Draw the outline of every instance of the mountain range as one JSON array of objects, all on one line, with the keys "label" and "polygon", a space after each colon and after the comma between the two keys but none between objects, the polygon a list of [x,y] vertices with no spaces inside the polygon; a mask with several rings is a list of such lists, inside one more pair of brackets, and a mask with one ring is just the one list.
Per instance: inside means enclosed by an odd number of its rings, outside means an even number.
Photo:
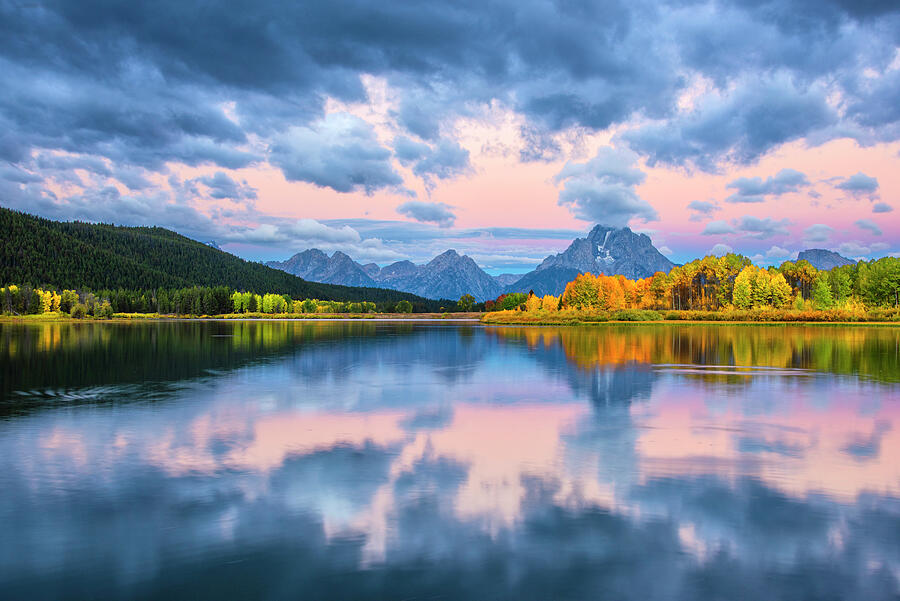
[{"label": "mountain range", "polygon": [[586,238],[578,238],[562,253],[548,257],[533,271],[523,275],[515,274],[488,275],[470,257],[448,250],[425,264],[417,265],[409,261],[400,261],[381,268],[373,263],[361,265],[339,250],[330,257],[319,249],[305,250],[284,261],[271,261],[266,264],[307,280],[334,284],[391,288],[430,298],[457,299],[464,294],[472,294],[478,302],[495,298],[502,293],[533,291],[537,294],[561,294],[567,283],[580,273],[586,272],[624,275],[630,278],[647,277],[658,271],[668,272],[674,265],[655,248],[647,234],[636,234],[628,228],[615,228],[596,225]]},{"label": "mountain range", "polygon": [[407,260],[394,263],[381,268],[375,263],[361,265],[339,250],[330,257],[319,249],[309,249],[294,255],[284,262],[268,261],[267,266],[286,271],[306,280],[345,285],[379,287],[408,292],[429,298],[458,299],[465,294],[471,294],[479,301],[495,298],[502,292],[503,286],[499,281],[485,272],[469,256],[462,256],[452,249],[445,252],[423,265],[417,265]]},{"label": "mountain range", "polygon": [[[425,264],[417,265],[407,259],[382,267],[374,263],[362,265],[338,250],[330,257],[319,249],[305,250],[284,261],[271,261],[266,264],[310,281],[341,285],[388,288],[432,299],[457,299],[464,294],[472,294],[478,302],[491,299],[505,293],[533,291],[536,295],[561,294],[568,283],[581,273],[623,275],[631,279],[647,278],[658,272],[668,272],[676,265],[656,249],[647,235],[635,233],[629,227],[617,228],[597,224],[584,238],[576,238],[565,251],[545,258],[533,271],[523,274],[504,274],[492,276],[483,271],[470,257],[448,250]],[[839,265],[849,265],[855,262],[832,251],[821,249],[809,249],[799,253],[798,260],[807,260],[818,269],[827,270]]]}]

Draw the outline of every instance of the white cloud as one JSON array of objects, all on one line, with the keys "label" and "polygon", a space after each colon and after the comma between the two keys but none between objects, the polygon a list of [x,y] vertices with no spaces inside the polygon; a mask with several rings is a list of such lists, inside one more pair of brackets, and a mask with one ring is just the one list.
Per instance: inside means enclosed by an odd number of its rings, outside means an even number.
[{"label": "white cloud", "polygon": [[730,253],[734,250],[730,245],[720,243],[715,245],[709,250],[707,254],[717,256],[721,256]]}]

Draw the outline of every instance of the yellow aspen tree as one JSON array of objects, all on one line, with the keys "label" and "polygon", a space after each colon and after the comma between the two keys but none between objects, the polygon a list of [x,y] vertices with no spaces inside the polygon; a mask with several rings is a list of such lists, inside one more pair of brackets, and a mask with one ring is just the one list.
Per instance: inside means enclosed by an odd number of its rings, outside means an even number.
[{"label": "yellow aspen tree", "polygon": [[534,294],[530,294],[526,300],[525,305],[525,310],[528,312],[535,312],[542,308],[542,299]]},{"label": "yellow aspen tree", "polygon": [[559,306],[559,298],[555,296],[551,295],[545,295],[541,300],[541,308],[545,311],[556,311]]}]

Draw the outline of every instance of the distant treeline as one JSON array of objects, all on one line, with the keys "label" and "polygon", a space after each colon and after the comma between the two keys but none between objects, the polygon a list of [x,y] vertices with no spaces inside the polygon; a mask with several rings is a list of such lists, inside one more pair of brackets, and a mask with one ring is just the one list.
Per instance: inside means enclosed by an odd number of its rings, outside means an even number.
[{"label": "distant treeline", "polygon": [[224,286],[230,290],[276,292],[300,299],[315,298],[336,301],[368,301],[390,306],[403,299],[415,306],[427,306],[429,311],[437,311],[442,303],[408,293],[379,288],[352,287],[310,282],[282,271],[249,261],[160,227],[128,227],[77,222],[57,222],[0,207],[0,283],[30,284],[43,289],[93,290],[97,296],[112,290],[137,291],[156,297],[160,289],[190,297],[196,293],[183,291]]},{"label": "distant treeline", "polygon": [[111,318],[115,314],[133,313],[183,315],[218,315],[238,313],[284,314],[321,313],[372,313],[376,312],[397,313],[426,312],[433,310],[429,303],[413,303],[404,299],[395,302],[341,301],[310,299],[295,299],[288,295],[269,293],[263,294],[235,291],[227,287],[196,287],[173,289],[162,288],[150,291],[134,290],[103,290],[95,291],[63,289],[59,290],[38,288],[27,285],[8,285],[0,289],[0,312],[10,315],[22,315],[60,312],[77,317]]},{"label": "distant treeline", "polygon": [[778,267],[761,268],[754,266],[748,258],[737,254],[729,254],[722,257],[708,256],[674,268],[668,273],[659,272],[648,278],[632,280],[620,275],[613,276],[582,274],[569,283],[561,296],[505,295],[485,304],[486,310],[521,309],[532,311],[552,311],[566,309],[612,311],[632,309],[699,311],[740,310],[770,308],[803,310],[814,309],[819,310],[888,307],[900,307],[900,258],[890,257],[819,271],[807,261],[785,262]]}]

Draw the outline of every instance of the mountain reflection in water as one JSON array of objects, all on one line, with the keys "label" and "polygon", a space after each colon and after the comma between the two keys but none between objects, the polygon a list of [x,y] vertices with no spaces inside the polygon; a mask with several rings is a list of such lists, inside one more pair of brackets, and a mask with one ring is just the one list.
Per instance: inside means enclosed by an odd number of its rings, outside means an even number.
[{"label": "mountain reflection in water", "polygon": [[11,599],[175,598],[353,599],[442,597],[452,599],[896,599],[900,590],[900,384],[900,328],[640,325],[575,328],[495,328],[418,324],[267,322],[162,322],[145,324],[78,324],[0,325],[0,533],[0,589]]}]

